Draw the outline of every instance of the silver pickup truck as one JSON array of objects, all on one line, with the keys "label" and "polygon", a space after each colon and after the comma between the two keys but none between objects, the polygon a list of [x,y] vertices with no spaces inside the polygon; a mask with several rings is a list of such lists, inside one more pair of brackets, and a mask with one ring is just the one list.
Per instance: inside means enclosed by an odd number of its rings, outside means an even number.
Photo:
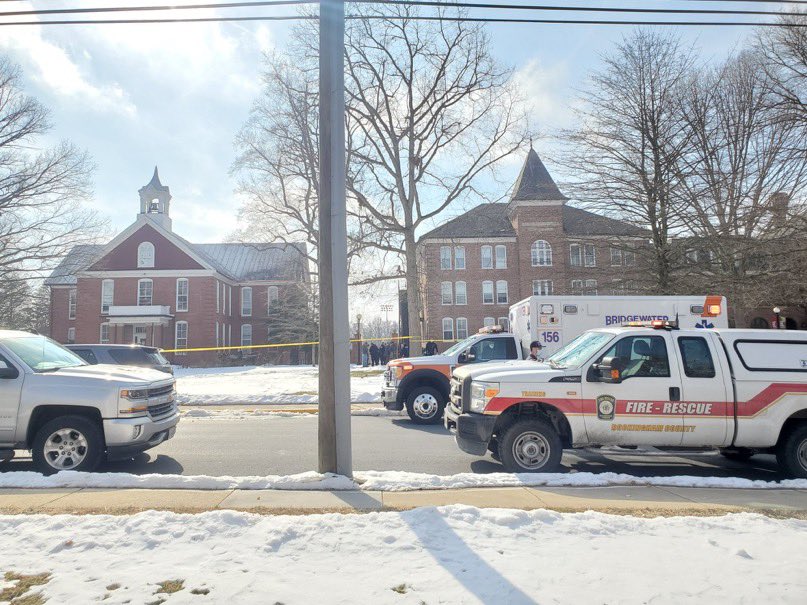
[{"label": "silver pickup truck", "polygon": [[180,417],[175,401],[175,378],[155,370],[125,366],[91,365],[49,338],[24,332],[0,330],[0,460],[12,457],[15,449],[31,449],[34,463],[43,474],[65,470],[93,471],[103,460],[122,459],[154,447],[173,436]]}]

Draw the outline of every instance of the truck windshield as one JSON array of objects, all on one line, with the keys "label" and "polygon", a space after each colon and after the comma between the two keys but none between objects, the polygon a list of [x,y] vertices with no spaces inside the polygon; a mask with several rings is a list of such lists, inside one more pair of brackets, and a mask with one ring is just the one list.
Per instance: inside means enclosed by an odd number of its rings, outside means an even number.
[{"label": "truck windshield", "polygon": [[547,361],[552,367],[561,368],[574,368],[578,367],[590,358],[600,347],[604,345],[613,338],[613,334],[600,332],[586,332],[576,338],[550,356]]},{"label": "truck windshield", "polygon": [[35,372],[39,373],[55,371],[63,368],[87,365],[80,357],[50,339],[40,336],[32,336],[28,337],[17,337],[5,339],[1,342]]},{"label": "truck windshield", "polygon": [[442,354],[446,355],[451,355],[458,352],[469,346],[479,339],[479,335],[475,335],[457,343],[448,349]]}]

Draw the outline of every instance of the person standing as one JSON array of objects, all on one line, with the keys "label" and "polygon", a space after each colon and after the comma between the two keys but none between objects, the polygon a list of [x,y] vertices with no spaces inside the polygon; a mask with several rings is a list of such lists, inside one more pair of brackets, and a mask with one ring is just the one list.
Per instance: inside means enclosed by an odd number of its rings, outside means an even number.
[{"label": "person standing", "polygon": [[371,365],[375,366],[379,365],[379,350],[378,346],[373,342],[370,347],[370,351]]},{"label": "person standing", "polygon": [[538,361],[543,361],[541,356],[541,352],[543,348],[542,344],[538,341],[533,341],[530,345],[530,354],[528,357],[529,360]]}]

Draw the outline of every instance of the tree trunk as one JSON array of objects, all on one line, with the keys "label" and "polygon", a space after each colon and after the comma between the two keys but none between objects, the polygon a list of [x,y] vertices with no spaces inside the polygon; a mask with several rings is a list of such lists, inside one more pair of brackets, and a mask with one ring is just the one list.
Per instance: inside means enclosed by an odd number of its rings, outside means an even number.
[{"label": "tree trunk", "polygon": [[406,261],[406,278],[408,310],[410,355],[415,356],[419,354],[422,348],[422,333],[420,319],[421,310],[420,287],[418,276],[416,244],[414,228],[404,231],[404,253]]}]

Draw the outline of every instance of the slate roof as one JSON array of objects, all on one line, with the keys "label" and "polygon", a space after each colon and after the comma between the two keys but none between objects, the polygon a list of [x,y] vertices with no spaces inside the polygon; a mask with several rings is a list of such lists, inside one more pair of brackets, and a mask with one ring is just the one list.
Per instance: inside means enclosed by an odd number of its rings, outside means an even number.
[{"label": "slate roof", "polygon": [[[424,235],[421,239],[447,239],[470,238],[515,237],[516,234],[508,217],[506,203],[481,204]],[[565,205],[562,208],[564,234],[575,236],[634,236],[643,237],[649,235],[648,231],[625,222],[603,216],[581,209]]]},{"label": "slate roof", "polygon": [[[305,244],[244,243],[202,244],[188,244],[190,247],[220,273],[238,282],[268,280],[302,280],[307,268]],[[104,249],[104,245],[81,245],[73,248],[45,281],[45,285],[73,285],[77,283],[76,274],[87,267]]]},{"label": "slate roof", "polygon": [[565,201],[569,199],[561,193],[554,181],[535,150],[531,147],[516,183],[510,201],[535,201],[558,200]]}]

